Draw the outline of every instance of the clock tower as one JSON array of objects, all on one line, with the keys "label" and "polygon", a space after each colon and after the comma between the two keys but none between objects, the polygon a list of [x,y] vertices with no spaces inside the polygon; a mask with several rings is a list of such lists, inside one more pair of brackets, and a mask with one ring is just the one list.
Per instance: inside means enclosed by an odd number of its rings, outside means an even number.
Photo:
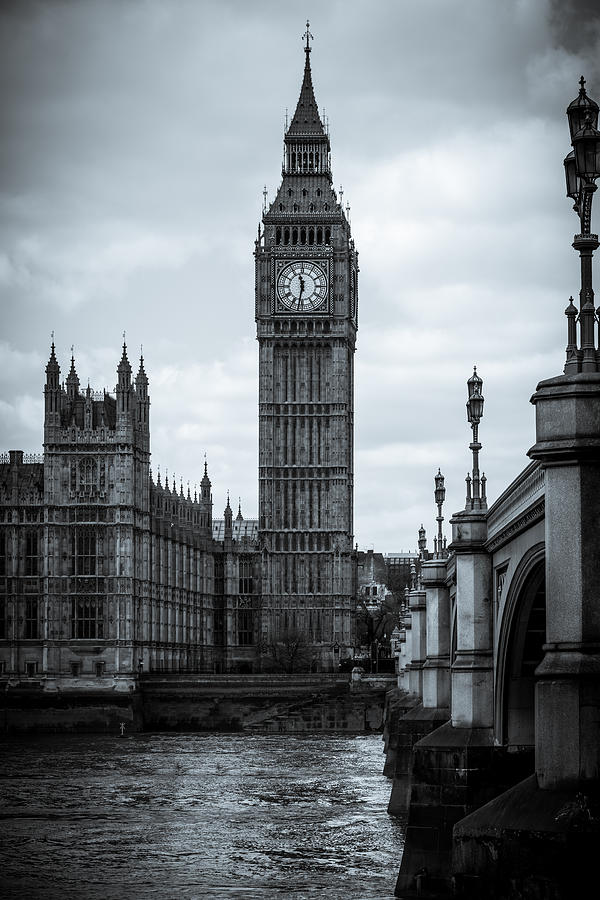
[{"label": "clock tower", "polygon": [[352,651],[355,604],[355,556],[353,549],[353,363],[357,326],[357,256],[348,219],[332,186],[329,133],[320,117],[313,89],[310,62],[310,34],[307,23],[304,76],[297,107],[285,134],[282,181],[273,203],[265,207],[256,247],[256,317],[259,348],[259,524],[262,552],[262,642],[265,649],[277,641],[303,647],[296,668],[331,668]]}]

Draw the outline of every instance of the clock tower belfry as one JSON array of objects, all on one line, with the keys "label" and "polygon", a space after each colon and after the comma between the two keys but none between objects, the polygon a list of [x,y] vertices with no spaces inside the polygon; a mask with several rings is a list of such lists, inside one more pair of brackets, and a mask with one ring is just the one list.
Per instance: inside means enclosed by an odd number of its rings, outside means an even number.
[{"label": "clock tower belfry", "polygon": [[307,23],[304,76],[297,107],[285,134],[282,181],[274,201],[264,211],[256,247],[256,317],[259,348],[259,527],[263,554],[262,615],[262,643],[266,647],[279,640],[296,640],[303,649],[297,668],[330,668],[349,653],[353,643],[355,602],[355,556],[353,549],[353,364],[357,326],[357,256],[348,219],[332,186],[329,133],[320,117],[313,89],[310,61],[310,34]]}]

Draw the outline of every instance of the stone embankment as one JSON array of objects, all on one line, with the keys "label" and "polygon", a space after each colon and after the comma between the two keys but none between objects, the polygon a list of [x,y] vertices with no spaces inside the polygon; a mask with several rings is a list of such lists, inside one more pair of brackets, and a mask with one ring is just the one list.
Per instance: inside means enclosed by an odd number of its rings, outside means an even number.
[{"label": "stone embankment", "polygon": [[47,690],[42,682],[7,685],[0,702],[0,729],[4,732],[113,732],[123,726],[129,731],[243,731],[264,733],[338,731],[357,733],[382,731],[386,693],[395,682],[394,676],[368,676],[352,681],[349,674],[287,675],[141,675],[132,685],[116,685],[103,691],[93,684],[64,683]]}]

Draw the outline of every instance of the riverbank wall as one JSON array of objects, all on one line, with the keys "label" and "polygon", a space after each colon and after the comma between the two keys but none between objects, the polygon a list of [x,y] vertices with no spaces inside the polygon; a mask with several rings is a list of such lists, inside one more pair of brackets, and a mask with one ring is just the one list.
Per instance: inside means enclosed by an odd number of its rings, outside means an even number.
[{"label": "riverbank wall", "polygon": [[76,684],[71,681],[7,682],[0,694],[0,730],[5,733],[32,732],[85,732],[108,733],[118,731],[122,726],[128,731],[204,731],[276,733],[326,732],[333,731],[364,733],[383,731],[385,694],[395,683],[394,676],[367,676],[353,681],[347,673],[331,675],[142,675],[133,680],[117,680],[101,689],[92,681]]}]

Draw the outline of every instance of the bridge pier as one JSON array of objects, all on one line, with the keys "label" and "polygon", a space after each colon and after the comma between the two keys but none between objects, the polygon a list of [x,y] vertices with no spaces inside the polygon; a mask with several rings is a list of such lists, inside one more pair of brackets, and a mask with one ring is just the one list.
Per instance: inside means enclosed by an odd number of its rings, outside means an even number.
[{"label": "bridge pier", "polygon": [[446,559],[435,559],[421,563],[421,586],[409,593],[410,608],[413,615],[412,639],[413,643],[412,654],[418,654],[418,658],[409,670],[409,678],[413,677],[412,704],[394,724],[394,768],[385,766],[384,773],[394,776],[388,811],[391,815],[404,816],[407,812],[410,798],[413,761],[413,748],[416,743],[449,719],[449,654],[450,650],[449,599],[446,583]]},{"label": "bridge pier", "polygon": [[[484,546],[487,534],[486,511],[467,509],[451,518],[454,556],[449,560],[450,571],[446,572],[446,561],[437,560],[423,567],[434,634],[430,639],[432,677],[426,680],[429,702],[447,697],[446,722],[414,745],[406,842],[396,889],[396,897],[417,897],[423,889],[442,888],[447,884],[451,871],[452,829],[455,823],[498,792],[493,786],[497,779],[494,757],[493,722],[493,693],[491,605],[490,601],[491,567]],[[447,581],[456,579],[456,646],[455,661],[450,671],[444,671],[443,658],[450,653],[450,623]],[[440,627],[446,618],[446,607],[448,611],[444,639]]]}]

